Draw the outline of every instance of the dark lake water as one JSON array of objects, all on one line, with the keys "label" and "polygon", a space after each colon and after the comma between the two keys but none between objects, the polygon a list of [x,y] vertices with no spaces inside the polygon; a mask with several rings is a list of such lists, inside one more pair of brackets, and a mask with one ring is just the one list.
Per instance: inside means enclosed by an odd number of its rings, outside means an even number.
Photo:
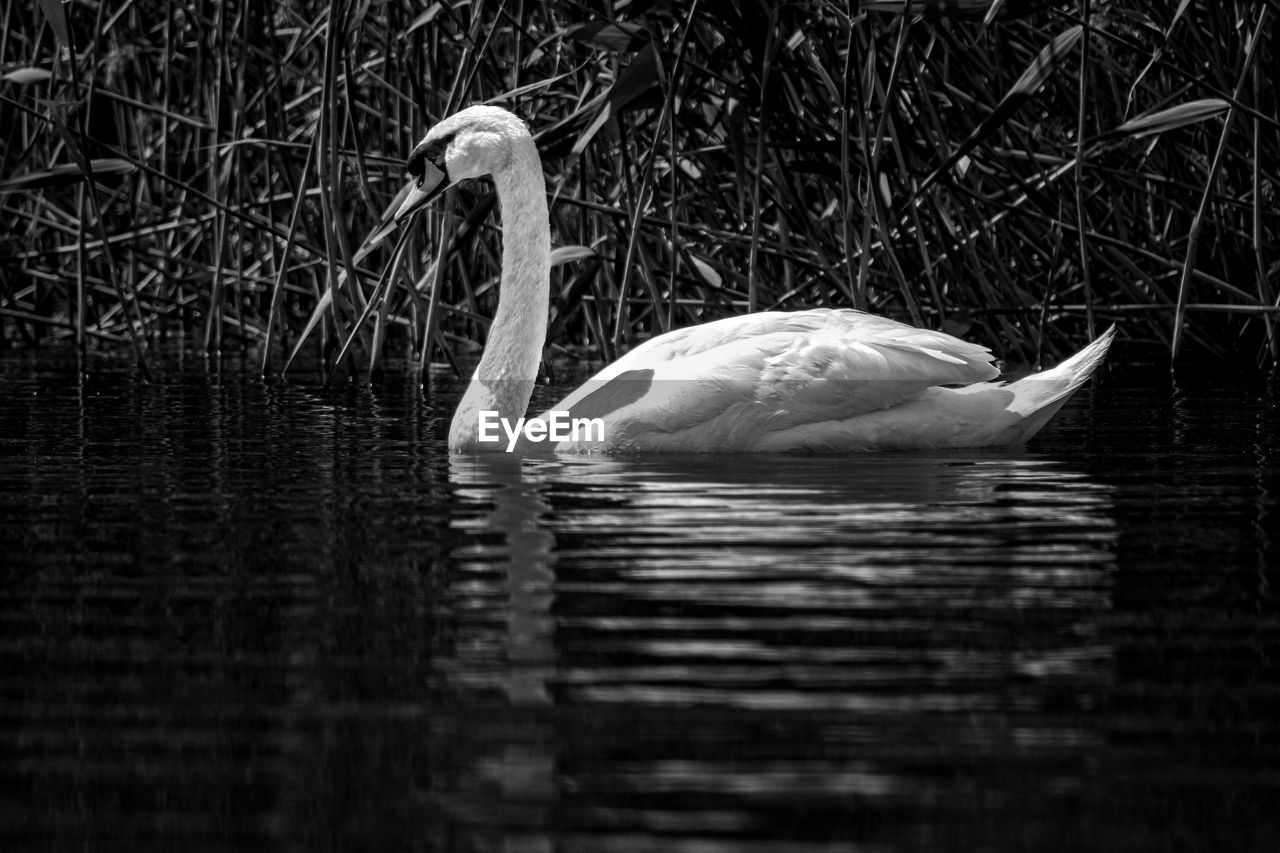
[{"label": "dark lake water", "polygon": [[372,389],[262,384],[248,363],[171,359],[155,384],[141,384],[124,363],[96,362],[86,371],[58,353],[0,360],[0,849],[513,851],[517,853],[815,853],[819,851],[1278,850],[1280,836],[1280,397],[1242,379],[1173,383],[1165,372],[1106,369],[1025,452],[801,458],[450,460],[443,443],[453,396],[424,403],[408,378],[388,378]]}]

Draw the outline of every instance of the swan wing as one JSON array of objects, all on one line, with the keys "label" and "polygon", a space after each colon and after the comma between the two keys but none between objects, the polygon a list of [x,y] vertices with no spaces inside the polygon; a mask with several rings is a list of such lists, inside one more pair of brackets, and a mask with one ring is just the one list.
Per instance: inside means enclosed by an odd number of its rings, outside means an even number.
[{"label": "swan wing", "polygon": [[747,448],[758,442],[761,435],[805,424],[841,420],[894,406],[935,385],[964,385],[996,377],[990,351],[943,333],[915,328],[889,319],[850,310],[820,309],[801,312],[764,312],[725,319],[665,334],[646,342],[594,376],[555,408],[578,418],[602,418],[611,444],[643,449],[666,438],[685,444]]}]

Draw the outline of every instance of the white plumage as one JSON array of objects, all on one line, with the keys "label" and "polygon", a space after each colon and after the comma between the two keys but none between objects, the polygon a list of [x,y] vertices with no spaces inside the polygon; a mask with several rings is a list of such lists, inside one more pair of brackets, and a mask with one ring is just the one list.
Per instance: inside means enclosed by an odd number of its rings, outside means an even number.
[{"label": "white plumage", "polygon": [[[604,425],[604,441],[560,442],[556,450],[626,452],[831,452],[1019,445],[1036,433],[1101,363],[1114,336],[1114,327],[1056,368],[1007,384],[991,382],[999,375],[989,349],[949,336],[854,310],[819,309],[806,311],[754,313],[676,330],[647,341],[608,366],[553,408],[575,418],[600,418]],[[449,443],[452,451],[504,450],[507,444],[478,442],[478,414],[493,410],[514,422],[527,408],[542,351],[548,307],[550,238],[543,177],[536,149],[524,123],[500,107],[470,107],[433,127],[411,156],[409,167],[415,178],[396,217],[402,221],[454,181],[491,174],[497,186],[505,224],[500,302],[485,351],[452,422]]]}]

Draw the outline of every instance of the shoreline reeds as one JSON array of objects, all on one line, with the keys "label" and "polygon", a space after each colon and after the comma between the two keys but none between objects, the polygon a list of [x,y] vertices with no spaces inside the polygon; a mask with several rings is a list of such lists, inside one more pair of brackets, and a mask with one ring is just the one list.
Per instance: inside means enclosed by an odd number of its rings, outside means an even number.
[{"label": "shoreline reeds", "polygon": [[396,233],[387,218],[404,183],[403,157],[433,121],[468,103],[499,102],[528,119],[545,158],[554,240],[552,348],[611,358],[653,333],[749,310],[848,305],[967,335],[1026,363],[1052,362],[1116,319],[1129,339],[1159,343],[1173,360],[1190,351],[1247,366],[1280,359],[1280,212],[1275,204],[1280,127],[1271,69],[1280,3],[1162,4],[1029,1],[626,4],[610,19],[594,3],[297,1],[277,6],[142,0],[117,5],[8,4],[0,44],[0,348],[71,339],[83,346],[132,346],[143,370],[152,344],[179,335],[206,353],[237,345],[256,349],[266,374],[302,353],[320,353],[332,367],[372,375],[389,346],[423,368],[482,341],[496,295],[499,236],[491,187],[462,187],[411,231]]}]

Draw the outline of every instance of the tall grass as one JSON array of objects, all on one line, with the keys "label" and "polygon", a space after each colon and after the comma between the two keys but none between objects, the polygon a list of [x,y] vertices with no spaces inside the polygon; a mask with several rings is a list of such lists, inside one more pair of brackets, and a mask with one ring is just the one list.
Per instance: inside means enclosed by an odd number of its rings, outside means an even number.
[{"label": "tall grass", "polygon": [[1124,336],[1174,355],[1206,352],[1244,364],[1276,361],[1280,258],[1275,197],[1280,130],[1273,80],[1279,0],[1201,4],[1022,0],[603,3],[515,0],[247,3],[141,0],[94,4],[6,4],[0,46],[0,346],[64,338],[133,346],[141,364],[156,341],[183,334],[199,348],[256,347],[265,370],[279,370],[292,353],[349,354],[342,369],[374,371],[384,354],[453,361],[483,340],[497,295],[499,233],[490,186],[461,187],[408,231],[389,226],[407,152],[433,122],[468,103],[498,102],[528,119],[544,157],[554,237],[552,349],[612,358],[645,336],[747,310],[856,306],[992,343],[1007,356],[1032,362],[1060,357],[1106,323],[1121,321]]}]

